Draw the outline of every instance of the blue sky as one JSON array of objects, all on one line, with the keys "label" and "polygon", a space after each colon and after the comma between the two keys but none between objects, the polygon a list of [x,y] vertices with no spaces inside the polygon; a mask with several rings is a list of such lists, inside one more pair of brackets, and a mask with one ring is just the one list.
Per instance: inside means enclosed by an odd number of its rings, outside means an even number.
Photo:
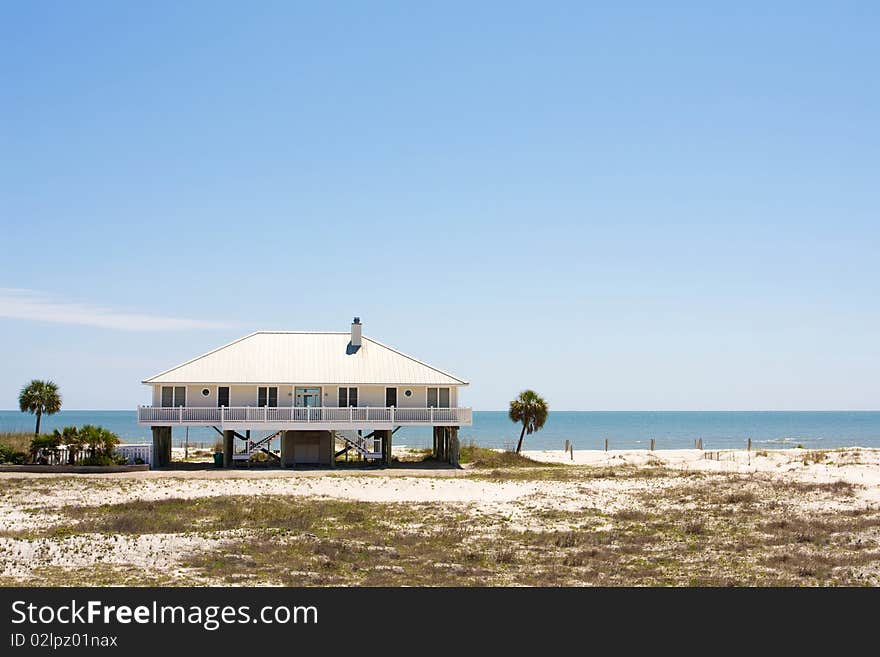
[{"label": "blue sky", "polygon": [[605,3],[226,3],[6,2],[0,9],[0,408],[15,408],[19,386],[34,376],[59,381],[67,408],[131,408],[148,400],[140,379],[258,328],[346,330],[353,314],[361,315],[369,335],[471,380],[463,401],[479,409],[498,409],[523,387],[535,387],[558,409],[880,409],[879,121],[880,10],[876,3]]}]

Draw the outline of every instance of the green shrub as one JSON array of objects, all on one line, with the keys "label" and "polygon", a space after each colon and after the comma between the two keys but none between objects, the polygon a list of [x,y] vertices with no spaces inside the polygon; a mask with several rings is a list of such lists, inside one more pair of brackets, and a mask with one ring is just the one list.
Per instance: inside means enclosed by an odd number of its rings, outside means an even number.
[{"label": "green shrub", "polygon": [[62,444],[66,445],[68,449],[68,464],[75,464],[84,450],[87,444],[86,439],[75,426],[67,426],[59,430],[55,430],[54,434],[58,435]]},{"label": "green shrub", "polygon": [[30,448],[33,453],[40,449],[50,449],[48,450],[56,449],[60,446],[61,442],[56,429],[56,433],[50,434],[41,434],[33,438],[31,442]]},{"label": "green shrub", "polygon": [[118,436],[112,432],[102,427],[87,424],[82,426],[79,430],[77,435],[82,444],[88,446],[89,458],[95,458],[101,456],[111,456],[114,452],[115,446],[121,442]]},{"label": "green shrub", "polygon": [[5,445],[0,445],[0,464],[13,464],[18,465],[26,463],[28,457],[27,453],[15,450]]},{"label": "green shrub", "polygon": [[33,437],[30,446],[30,454],[31,458],[34,462],[49,463],[48,455],[52,454],[57,455],[58,450],[61,443],[60,436],[57,430],[51,434],[41,434]]},{"label": "green shrub", "polygon": [[115,453],[96,453],[98,454],[91,455],[82,461],[82,465],[95,466],[127,465],[127,458],[121,454]]}]

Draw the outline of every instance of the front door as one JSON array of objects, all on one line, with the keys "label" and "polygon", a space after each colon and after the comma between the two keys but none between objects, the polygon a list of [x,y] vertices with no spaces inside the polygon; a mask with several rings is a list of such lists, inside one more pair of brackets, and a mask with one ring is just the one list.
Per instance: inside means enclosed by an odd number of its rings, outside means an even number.
[{"label": "front door", "polygon": [[385,407],[397,406],[397,388],[386,388]]},{"label": "front door", "polygon": [[297,387],[295,391],[295,405],[299,407],[319,407],[322,405],[321,388],[301,388]]}]

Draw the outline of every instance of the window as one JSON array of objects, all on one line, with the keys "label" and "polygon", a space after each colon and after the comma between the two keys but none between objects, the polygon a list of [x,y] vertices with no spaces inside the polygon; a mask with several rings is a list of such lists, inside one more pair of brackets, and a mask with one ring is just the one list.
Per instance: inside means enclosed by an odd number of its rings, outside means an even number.
[{"label": "window", "polygon": [[406,391],[405,389],[404,395],[409,398],[410,397],[413,395],[412,390],[407,389]]},{"label": "window", "polygon": [[163,386],[161,390],[161,403],[162,407],[171,407],[186,406],[186,388],[183,386]]},{"label": "window", "polygon": [[278,403],[278,387],[258,387],[258,399],[257,406],[262,407],[266,406],[273,407],[277,407]]},{"label": "window", "polygon": [[355,387],[338,387],[338,407],[358,406],[358,389]]},{"label": "window", "polygon": [[207,388],[203,388],[201,392],[201,393],[204,397],[208,397],[210,394],[210,390]]},{"label": "window", "polygon": [[450,388],[427,388],[427,406],[432,407],[449,408],[450,404]]},{"label": "window", "polygon": [[218,407],[224,406],[228,408],[229,404],[230,388],[227,386],[218,387]]}]

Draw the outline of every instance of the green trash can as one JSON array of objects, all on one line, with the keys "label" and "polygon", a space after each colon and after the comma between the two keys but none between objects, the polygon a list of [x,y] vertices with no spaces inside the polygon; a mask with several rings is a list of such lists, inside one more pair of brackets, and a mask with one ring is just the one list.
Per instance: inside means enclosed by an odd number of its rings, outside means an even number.
[{"label": "green trash can", "polygon": [[215,452],[213,455],[214,463],[215,467],[223,467],[224,461],[224,454],[221,452]]}]

